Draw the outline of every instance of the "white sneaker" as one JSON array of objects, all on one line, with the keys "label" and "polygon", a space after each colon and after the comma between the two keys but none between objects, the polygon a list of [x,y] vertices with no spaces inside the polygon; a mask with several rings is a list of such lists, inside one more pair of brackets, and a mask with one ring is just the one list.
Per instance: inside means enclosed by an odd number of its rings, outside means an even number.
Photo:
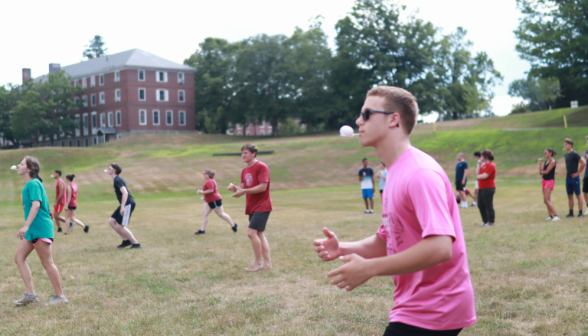
[{"label": "white sneaker", "polygon": [[584,215],[587,216],[588,216],[588,206]]},{"label": "white sneaker", "polygon": [[50,299],[50,301],[46,304],[47,306],[52,305],[66,304],[70,302],[64,297],[66,296],[58,297],[54,294],[53,294]]},{"label": "white sneaker", "polygon": [[371,208],[370,213],[374,213],[374,210],[372,209]]},{"label": "white sneaker", "polygon": [[365,210],[365,214],[369,214],[371,212],[369,210]]},{"label": "white sneaker", "polygon": [[553,218],[552,217],[548,217],[544,220],[549,221],[553,220]]},{"label": "white sneaker", "polygon": [[487,226],[487,223],[482,223],[481,226]]},{"label": "white sneaker", "polygon": [[553,217],[552,221],[558,221],[562,219],[560,217],[556,215],[556,216]]}]

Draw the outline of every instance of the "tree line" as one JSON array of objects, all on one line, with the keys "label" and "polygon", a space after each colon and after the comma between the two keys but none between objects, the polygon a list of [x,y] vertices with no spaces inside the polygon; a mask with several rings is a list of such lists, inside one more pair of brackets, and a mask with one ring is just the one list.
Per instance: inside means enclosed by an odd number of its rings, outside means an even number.
[{"label": "tree line", "polygon": [[221,38],[206,38],[184,63],[196,68],[195,79],[196,111],[198,129],[210,133],[223,133],[237,123],[244,125],[266,121],[271,123],[276,137],[278,124],[292,118],[299,118],[309,132],[325,129],[336,129],[343,124],[352,124],[360,111],[367,90],[376,85],[390,85],[406,88],[417,97],[421,114],[436,112],[453,119],[481,115],[491,110],[492,87],[503,79],[486,52],[472,53],[472,43],[466,39],[467,31],[461,28],[444,36],[437,27],[414,16],[403,19],[404,8],[386,0],[358,0],[348,16],[336,23],[335,51],[329,48],[327,37],[318,19],[305,30],[297,27],[291,36],[279,35],[269,36],[264,34],[231,43]]}]

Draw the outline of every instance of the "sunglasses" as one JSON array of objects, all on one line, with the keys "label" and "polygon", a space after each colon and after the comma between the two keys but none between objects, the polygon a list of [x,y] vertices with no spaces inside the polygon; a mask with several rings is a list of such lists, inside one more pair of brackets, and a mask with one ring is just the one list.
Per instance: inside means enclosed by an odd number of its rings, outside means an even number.
[{"label": "sunglasses", "polygon": [[[386,111],[382,111],[372,110],[367,109],[361,112],[360,111],[360,116],[362,117],[364,121],[368,121],[372,113],[379,113],[388,115],[389,114],[393,114],[397,112]],[[399,123],[398,125],[397,123],[397,127],[400,127]]]}]

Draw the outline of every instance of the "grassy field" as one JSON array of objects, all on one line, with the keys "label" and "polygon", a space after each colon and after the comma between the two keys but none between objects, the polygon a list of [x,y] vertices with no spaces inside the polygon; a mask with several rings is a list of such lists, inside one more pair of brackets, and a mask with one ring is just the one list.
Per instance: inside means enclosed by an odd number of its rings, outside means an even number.
[{"label": "grassy field", "polygon": [[[289,138],[216,136],[212,135],[147,135],[131,137],[90,148],[40,148],[0,152],[3,169],[0,178],[0,335],[190,335],[382,335],[393,300],[392,278],[377,278],[348,294],[329,286],[325,273],[339,264],[320,262],[312,250],[311,241],[320,236],[322,226],[327,226],[347,241],[373,234],[380,225],[380,208],[377,204],[375,215],[364,215],[356,175],[363,157],[368,157],[374,165],[379,161],[373,148],[361,148],[356,140],[340,139],[335,132]],[[563,138],[572,137],[583,151],[588,130],[588,109],[581,108],[499,118],[480,119],[437,124],[437,133],[420,124],[412,137],[413,144],[434,156],[452,177],[457,153],[489,148],[495,151],[498,172],[497,213],[496,228],[481,228],[478,209],[461,210],[476,301],[478,323],[462,335],[588,335],[587,299],[588,219],[547,223],[535,162],[545,147],[554,147],[559,153],[558,184],[553,198],[561,215],[565,215],[567,204],[563,184]],[[75,175],[81,192],[78,217],[92,228],[87,236],[77,227],[72,236],[56,236],[54,259],[60,270],[66,295],[71,302],[68,306],[48,308],[42,305],[16,308],[11,303],[22,295],[24,286],[12,259],[17,245],[16,233],[24,219],[19,203],[23,180],[7,168],[21,161],[24,154],[38,157],[43,165],[41,175],[52,200],[55,181],[48,176],[56,168]],[[238,152],[245,141],[255,142],[262,150],[275,150],[276,154],[259,157],[271,168],[274,208],[267,231],[275,269],[252,274],[244,271],[254,257],[245,230],[244,199],[234,199],[222,188],[226,210],[242,228],[236,235],[213,213],[205,237],[192,234],[200,227],[202,201],[194,192],[202,186],[201,170],[215,168],[219,187],[238,180],[243,165],[239,157],[212,157],[214,153]],[[114,247],[121,242],[106,222],[116,206],[110,179],[103,171],[111,161],[121,163],[125,180],[139,204],[130,226],[145,249],[137,251],[119,251]],[[44,299],[53,293],[45,272],[34,252],[29,259],[38,295]],[[552,127],[566,113],[570,128],[530,129]]]}]

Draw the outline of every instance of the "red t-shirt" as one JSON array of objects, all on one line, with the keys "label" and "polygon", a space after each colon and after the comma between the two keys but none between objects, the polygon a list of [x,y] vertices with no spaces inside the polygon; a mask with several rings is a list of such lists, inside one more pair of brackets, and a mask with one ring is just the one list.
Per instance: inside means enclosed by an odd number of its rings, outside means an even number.
[{"label": "red t-shirt", "polygon": [[245,189],[249,189],[259,185],[262,183],[267,183],[267,188],[264,192],[255,194],[246,194],[246,206],[245,213],[249,215],[255,212],[268,212],[272,211],[272,203],[270,195],[270,174],[268,166],[262,162],[258,161],[253,166],[243,168],[241,176],[241,182],[244,186]]},{"label": "red t-shirt", "polygon": [[67,201],[67,197],[66,188],[64,181],[60,178],[57,180],[56,187],[56,199],[59,194],[59,186],[61,183],[63,190],[63,194],[61,198],[55,202],[60,205],[65,205]]},{"label": "red t-shirt", "polygon": [[213,193],[209,194],[205,194],[204,197],[205,201],[208,203],[216,201],[222,199],[221,195],[219,194],[217,185],[214,179],[208,179],[206,183],[204,185],[202,190],[204,191],[209,190],[213,190]]},{"label": "red t-shirt", "polygon": [[496,171],[496,167],[494,163],[490,162],[485,164],[480,168],[480,175],[485,173],[489,175],[488,179],[484,179],[478,180],[479,188],[480,190],[485,189],[492,188],[496,188],[495,179]]}]

